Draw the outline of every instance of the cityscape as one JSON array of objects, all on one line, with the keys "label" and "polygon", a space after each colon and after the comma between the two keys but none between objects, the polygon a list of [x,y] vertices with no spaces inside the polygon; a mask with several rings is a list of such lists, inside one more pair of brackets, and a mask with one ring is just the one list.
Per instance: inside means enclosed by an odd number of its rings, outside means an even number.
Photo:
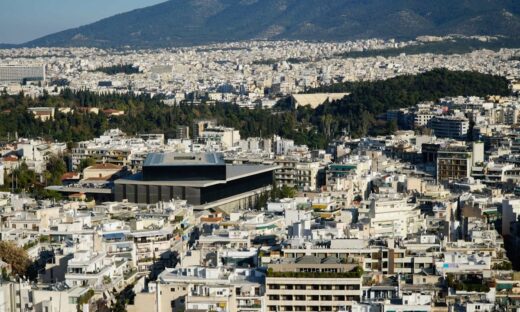
[{"label": "cityscape", "polygon": [[[364,7],[354,0],[334,0],[327,4],[312,0],[170,0],[159,4],[142,0],[135,10],[104,18],[102,1],[92,0],[93,25],[69,25],[60,32],[30,41],[0,44],[0,312],[200,312],[334,311],[339,312],[449,312],[520,311],[520,21],[520,6],[508,0],[445,2],[438,10],[418,0],[388,4],[367,0]],[[6,17],[0,26],[13,32],[7,37],[0,31],[0,43],[19,31],[21,38],[29,37]],[[383,20],[360,19],[363,14],[384,15]],[[507,21],[489,25],[496,17]],[[0,4],[13,11],[18,5]],[[331,21],[321,21],[325,12]]]}]

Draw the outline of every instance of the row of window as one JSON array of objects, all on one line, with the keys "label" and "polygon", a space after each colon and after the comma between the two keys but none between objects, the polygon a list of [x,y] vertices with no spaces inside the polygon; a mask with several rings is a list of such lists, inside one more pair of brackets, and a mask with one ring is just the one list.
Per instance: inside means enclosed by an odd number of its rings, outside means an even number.
[{"label": "row of window", "polygon": [[307,295],[309,296],[301,295],[269,295],[268,298],[272,301],[294,301],[292,300],[299,301],[359,301],[359,296],[349,296],[339,295],[335,296],[329,295],[320,295],[322,296],[314,295]]},{"label": "row of window", "polygon": [[338,311],[342,310],[341,307],[335,306],[282,306],[274,306],[269,305],[267,309],[269,311],[274,311],[278,312],[285,311]]},{"label": "row of window", "polygon": [[360,290],[360,284],[346,285],[310,285],[298,284],[294,285],[290,284],[268,284],[268,289],[278,290],[282,289],[283,290]]}]

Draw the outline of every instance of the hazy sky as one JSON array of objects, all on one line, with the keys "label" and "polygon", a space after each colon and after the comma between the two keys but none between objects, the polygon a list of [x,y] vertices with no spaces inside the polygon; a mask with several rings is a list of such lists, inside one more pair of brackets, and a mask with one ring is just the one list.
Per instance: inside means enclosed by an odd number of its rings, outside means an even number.
[{"label": "hazy sky", "polygon": [[49,34],[59,31],[87,24],[112,15],[155,4],[166,1],[164,0],[0,0],[0,43],[22,43]]}]

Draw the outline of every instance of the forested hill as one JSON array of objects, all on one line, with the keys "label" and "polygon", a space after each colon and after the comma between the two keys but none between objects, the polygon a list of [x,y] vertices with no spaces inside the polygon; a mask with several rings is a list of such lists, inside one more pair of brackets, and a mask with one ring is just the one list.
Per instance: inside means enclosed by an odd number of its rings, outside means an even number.
[{"label": "forested hill", "polygon": [[[203,104],[197,105],[186,103],[172,107],[163,104],[160,97],[151,98],[147,95],[96,94],[86,91],[73,92],[67,88],[59,97],[46,95],[36,99],[26,98],[23,94],[12,96],[2,93],[0,97],[0,140],[13,139],[15,133],[24,137],[42,137],[65,142],[74,142],[90,139],[99,135],[109,128],[119,128],[129,134],[146,133],[165,133],[168,138],[174,137],[178,126],[191,125],[194,120],[200,118],[213,118],[223,125],[238,128],[244,137],[255,136],[271,136],[275,134],[295,140],[297,144],[306,144],[312,147],[324,147],[330,139],[340,134],[343,129],[350,129],[353,136],[388,133],[393,130],[386,122],[377,120],[375,117],[389,109],[412,106],[421,101],[437,99],[446,96],[469,95],[483,96],[490,95],[506,95],[510,93],[507,80],[501,77],[468,72],[452,72],[445,70],[437,70],[414,76],[403,76],[383,81],[350,83],[326,87],[314,91],[350,91],[351,95],[341,100],[323,105],[314,110],[308,107],[300,107],[296,110],[290,108],[284,109],[282,104],[273,110],[253,109],[245,109],[233,104],[225,103],[214,105]],[[73,113],[63,113],[56,111],[55,120],[43,122],[34,118],[26,109],[34,106],[67,107],[73,108]],[[109,117],[102,113],[102,109],[117,109],[125,111],[125,115]],[[84,107],[100,107],[101,114],[85,113]]]},{"label": "forested hill", "polygon": [[421,35],[443,35],[452,34],[475,35],[502,35],[511,36],[520,34],[520,1],[516,0],[367,0],[170,0],[160,4],[113,16],[88,25],[46,36],[25,44],[30,46],[163,47],[258,39],[293,39],[329,41],[372,38],[388,38],[409,39]]},{"label": "forested hill", "polygon": [[[361,136],[367,134],[371,128],[377,124],[375,117],[392,109],[404,108],[412,106],[423,101],[431,101],[448,96],[472,96],[507,95],[511,93],[508,80],[502,77],[472,72],[451,71],[444,69],[438,69],[418,75],[406,75],[382,81],[368,82],[341,83],[310,90],[309,93],[322,92],[347,92],[351,94],[341,100],[319,106],[314,113],[314,118],[327,121],[332,133],[336,133],[342,129],[350,129],[353,136]],[[331,116],[341,116],[341,118],[335,118]]]}]

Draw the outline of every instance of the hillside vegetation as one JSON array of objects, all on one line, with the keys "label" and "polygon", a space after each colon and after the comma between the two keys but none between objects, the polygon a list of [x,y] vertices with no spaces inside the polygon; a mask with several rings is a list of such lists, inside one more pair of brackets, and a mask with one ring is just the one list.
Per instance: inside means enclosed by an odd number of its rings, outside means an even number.
[{"label": "hillside vegetation", "polygon": [[[308,107],[300,107],[296,110],[285,105],[283,101],[273,110],[257,109],[245,109],[230,103],[211,105],[204,102],[200,104],[184,103],[171,107],[164,104],[159,96],[153,97],[146,95],[95,94],[87,91],[74,92],[66,88],[59,96],[46,95],[32,100],[22,94],[11,96],[4,93],[0,96],[0,139],[13,138],[15,133],[25,137],[42,137],[67,142],[74,142],[90,139],[100,135],[109,128],[120,128],[129,134],[146,133],[165,133],[167,137],[174,137],[178,126],[191,125],[195,119],[206,118],[216,119],[220,124],[238,129],[244,137],[255,136],[269,137],[275,134],[293,139],[299,144],[306,144],[313,148],[325,146],[328,140],[341,134],[347,128],[354,137],[370,134],[383,134],[392,132],[395,128],[383,121],[377,120],[377,116],[391,109],[409,107],[421,101],[432,100],[447,96],[470,95],[478,96],[495,95],[506,95],[510,93],[508,82],[505,78],[471,72],[453,72],[441,69],[413,76],[403,76],[383,81],[338,84],[311,90],[315,92],[350,92],[351,94],[341,100],[324,104],[313,110]],[[55,120],[43,122],[35,118],[26,108],[35,106],[68,107],[73,108],[73,113],[63,113],[56,111]],[[108,117],[101,111],[105,109],[125,110],[125,115]],[[96,107],[100,109],[100,114],[85,113],[84,107]]]}]

